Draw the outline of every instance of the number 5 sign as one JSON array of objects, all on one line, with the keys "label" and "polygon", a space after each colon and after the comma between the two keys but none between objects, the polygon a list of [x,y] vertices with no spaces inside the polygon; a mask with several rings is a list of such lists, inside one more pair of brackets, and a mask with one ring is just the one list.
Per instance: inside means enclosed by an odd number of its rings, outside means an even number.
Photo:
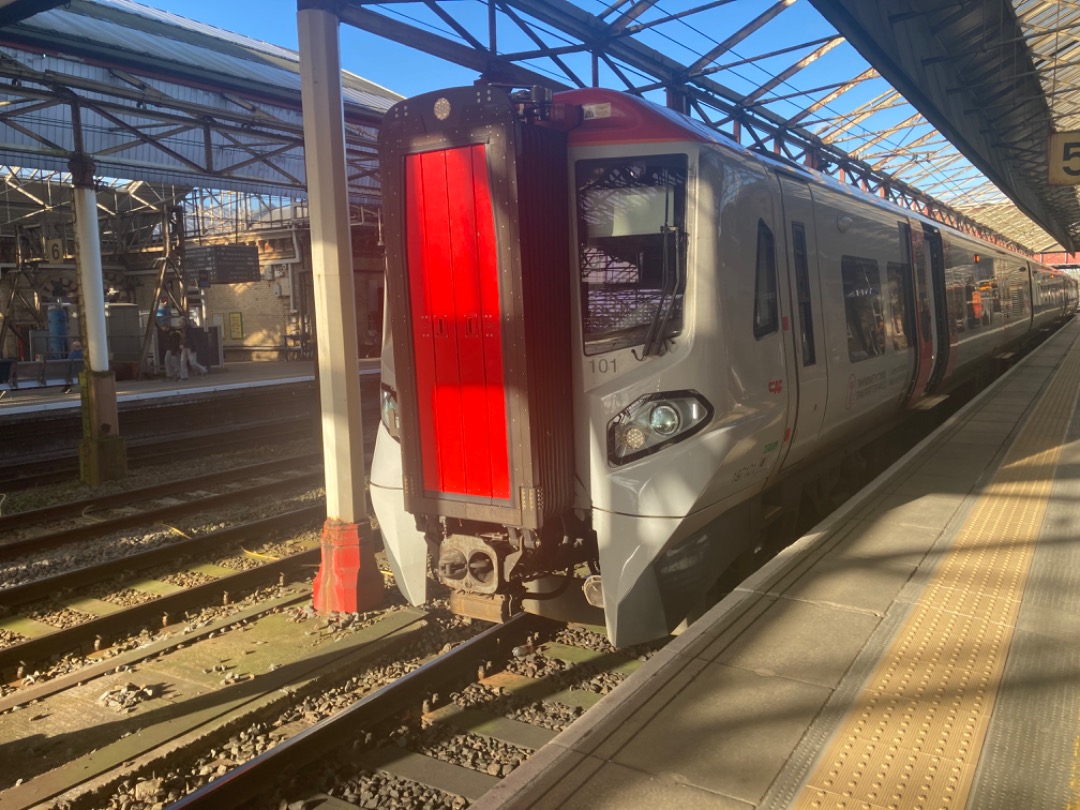
[{"label": "number 5 sign", "polygon": [[1054,133],[1049,138],[1048,162],[1049,166],[1049,182],[1053,185],[1075,185],[1080,184],[1080,132]]}]

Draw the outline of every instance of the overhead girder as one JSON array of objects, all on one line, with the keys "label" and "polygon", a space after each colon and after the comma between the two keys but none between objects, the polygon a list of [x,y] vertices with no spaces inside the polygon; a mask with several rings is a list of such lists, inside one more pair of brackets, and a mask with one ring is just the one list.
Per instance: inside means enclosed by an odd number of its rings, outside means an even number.
[{"label": "overhead girder", "polygon": [[741,99],[741,104],[746,107],[761,98],[768,92],[786,82],[796,74],[827,53],[842,42],[842,38],[837,36],[829,38],[813,51],[802,58],[788,68],[780,72],[774,77],[760,86],[753,93],[749,94]]},{"label": "overhead girder", "polygon": [[[0,52],[0,163],[64,171],[72,154],[82,153],[94,160],[96,175],[196,186],[217,186],[251,193],[305,195],[300,90],[266,84],[257,86],[200,64],[135,56],[84,37],[55,34],[47,24],[30,22],[7,26]],[[378,199],[376,134],[381,112],[349,104],[345,112],[349,171],[356,203]],[[64,13],[84,15],[103,25],[92,5],[75,2]],[[35,2],[37,13],[59,4]],[[113,17],[106,18],[109,25],[119,25]]]},{"label": "overhead girder", "polygon": [[877,70],[870,68],[855,78],[842,84],[834,90],[785,121],[786,126],[791,127],[797,124],[807,117],[836,100],[844,94],[863,82],[878,77]]},{"label": "overhead girder", "polygon": [[[885,140],[895,133],[911,129],[916,126],[927,123],[920,113],[916,113],[891,127],[882,128],[873,136],[860,141],[856,147],[850,151],[851,156],[862,158],[870,148]],[[839,143],[854,137],[849,135],[843,138],[831,139],[831,143]]]},{"label": "overhead girder", "polygon": [[[1080,244],[1080,205],[1073,187],[1049,186],[1045,139],[1055,124],[1012,3],[1002,0],[968,0],[944,5],[936,0],[895,0],[889,3],[869,3],[856,0],[810,0],[844,37],[987,177],[1025,213],[1071,252]],[[1031,145],[1030,160],[1018,161],[998,136],[1007,130],[1023,133],[1017,141]],[[988,111],[985,106],[1003,98],[1015,101],[1012,109]]]},{"label": "overhead girder", "polygon": [[[880,171],[886,171],[885,167],[890,164],[900,164],[901,170],[890,170],[889,173],[896,174],[911,167],[924,164],[948,148],[949,144],[940,137],[936,130],[931,130],[910,143],[906,143],[901,149],[891,148],[884,152],[876,153],[863,153],[862,158],[871,164],[874,169]],[[941,144],[937,150],[924,150],[921,154],[916,151],[919,147],[933,146]],[[910,175],[904,174],[905,179],[909,182],[913,182]]]},{"label": "overhead girder", "polygon": [[828,125],[816,130],[816,134],[826,142],[831,142],[840,135],[847,132],[868,119],[882,109],[903,106],[903,99],[895,90],[890,89],[871,99],[847,113],[827,118],[823,118],[813,122],[804,122],[809,126],[820,123]]},{"label": "overhead girder", "polygon": [[792,4],[796,0],[780,0],[779,1],[707,52],[685,69],[685,78],[692,78],[697,76],[721,55],[727,52],[778,15]]},{"label": "overhead girder", "polygon": [[[378,11],[378,0],[342,0],[333,7],[340,21],[476,71],[482,81],[524,87],[535,85],[557,91],[584,85],[586,80],[568,68],[565,57],[588,54],[591,59],[590,85],[598,85],[603,65],[631,92],[642,94],[655,89],[667,90],[669,105],[692,114],[711,126],[756,149],[827,172],[914,210],[932,213],[967,231],[1004,243],[1005,239],[899,179],[883,174],[812,131],[805,120],[854,86],[877,75],[868,69],[789,120],[758,103],[762,94],[733,91],[712,77],[724,67],[713,62],[795,1],[781,0],[687,64],[680,63],[633,36],[656,26],[727,4],[730,0],[716,0],[656,19],[643,17],[647,9],[658,10],[654,3],[612,3],[598,17],[565,0],[488,0],[487,32],[463,36],[458,28],[467,26],[459,17],[446,36]],[[498,16],[510,20],[536,47],[530,50],[501,54],[496,37]],[[880,105],[828,128],[834,137],[848,131],[880,109]],[[426,7],[441,6],[440,19],[460,8],[455,3],[425,0]],[[793,74],[820,55],[821,48],[787,68]],[[299,7],[317,4],[320,0],[300,0]],[[550,75],[535,66],[542,59]]]}]

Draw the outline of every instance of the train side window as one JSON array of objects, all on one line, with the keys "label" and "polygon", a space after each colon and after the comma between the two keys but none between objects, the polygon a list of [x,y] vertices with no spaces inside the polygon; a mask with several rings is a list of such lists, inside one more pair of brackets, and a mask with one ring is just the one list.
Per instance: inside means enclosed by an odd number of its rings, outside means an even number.
[{"label": "train side window", "polygon": [[908,278],[905,264],[891,262],[887,263],[887,277],[890,317],[890,321],[888,330],[892,339],[893,348],[897,350],[905,350],[909,347],[911,342],[910,315],[908,309],[908,303],[909,295],[907,286]]},{"label": "train side window", "polygon": [[763,221],[759,219],[758,232],[755,284],[755,302],[753,324],[754,337],[759,338],[778,330],[778,312],[775,249],[775,241],[772,232]]},{"label": "train side window", "polygon": [[884,354],[885,336],[879,267],[876,260],[845,255],[840,258],[844,291],[849,358],[854,363]]},{"label": "train side window", "polygon": [[816,351],[815,347],[809,274],[809,264],[804,223],[792,222],[793,249],[798,302],[798,309],[803,366],[810,366],[816,364]]}]

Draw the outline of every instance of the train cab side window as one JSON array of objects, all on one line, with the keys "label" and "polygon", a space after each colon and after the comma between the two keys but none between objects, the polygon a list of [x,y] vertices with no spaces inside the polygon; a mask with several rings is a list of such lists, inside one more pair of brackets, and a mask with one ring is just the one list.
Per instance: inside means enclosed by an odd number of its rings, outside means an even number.
[{"label": "train cab side window", "polygon": [[660,353],[683,330],[683,303],[686,280],[686,192],[688,169],[687,154],[674,154],[578,161],[576,165],[576,192],[579,266],[585,355],[590,355],[643,345],[643,355]]},{"label": "train cab side window", "polygon": [[885,332],[879,267],[876,260],[845,255],[840,258],[844,291],[849,359],[854,363],[882,355],[885,350]]},{"label": "train cab side window", "polygon": [[764,222],[759,219],[755,282],[755,303],[753,323],[754,337],[759,338],[777,331],[779,318],[778,314],[775,245],[773,233]]},{"label": "train cab side window", "polygon": [[801,343],[802,360],[804,367],[816,364],[816,353],[814,337],[811,295],[809,277],[809,262],[806,241],[805,225],[796,221],[792,226],[794,261],[797,290],[799,323]]}]

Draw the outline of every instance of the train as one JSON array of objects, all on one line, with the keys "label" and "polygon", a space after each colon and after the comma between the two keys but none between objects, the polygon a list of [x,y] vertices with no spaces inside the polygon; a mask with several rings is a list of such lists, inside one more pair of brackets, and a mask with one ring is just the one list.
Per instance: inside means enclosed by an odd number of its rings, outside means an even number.
[{"label": "train", "polygon": [[913,410],[931,408],[963,382],[1076,312],[1078,283],[1070,276],[777,156],[751,150],[693,119],[634,95],[599,88],[559,92],[477,85],[427,93],[398,103],[386,113],[379,141],[387,273],[380,423],[368,487],[397,586],[411,604],[423,604],[441,581],[454,612],[498,623],[521,610],[602,625],[617,648],[661,638],[700,614],[732,568],[760,552],[761,538],[802,503],[828,501],[850,456]]}]

